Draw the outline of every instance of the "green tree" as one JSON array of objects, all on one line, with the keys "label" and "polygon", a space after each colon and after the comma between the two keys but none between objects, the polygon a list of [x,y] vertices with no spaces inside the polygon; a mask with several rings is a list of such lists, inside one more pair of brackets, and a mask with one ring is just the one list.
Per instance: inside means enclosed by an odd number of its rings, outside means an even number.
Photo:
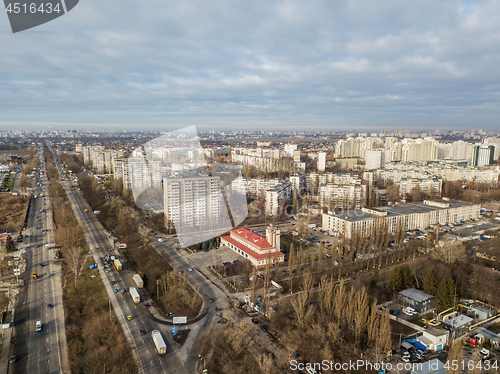
[{"label": "green tree", "polygon": [[436,296],[442,308],[444,309],[452,307],[454,305],[455,293],[455,283],[452,277],[450,276],[447,278],[442,280],[439,285]]},{"label": "green tree", "polygon": [[402,279],[401,272],[399,267],[394,267],[391,271],[389,275],[389,287],[394,291],[398,291],[402,290]]},{"label": "green tree", "polygon": [[410,288],[412,286],[411,281],[411,275],[409,270],[407,266],[405,265],[400,268],[401,288],[404,289]]},{"label": "green tree", "polygon": [[423,281],[423,288],[424,292],[425,292],[432,295],[436,295],[437,289],[437,280],[436,275],[437,271],[435,267],[434,267],[430,270],[429,270]]},{"label": "green tree", "polygon": [[11,236],[9,235],[6,240],[6,245],[5,243],[6,251],[8,252],[12,252],[16,251],[16,246],[15,248],[14,242]]}]

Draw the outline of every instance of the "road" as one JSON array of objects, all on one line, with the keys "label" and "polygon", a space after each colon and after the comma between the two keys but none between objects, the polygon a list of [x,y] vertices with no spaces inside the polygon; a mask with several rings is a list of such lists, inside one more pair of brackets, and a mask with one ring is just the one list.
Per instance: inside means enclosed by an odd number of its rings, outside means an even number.
[{"label": "road", "polygon": [[[24,291],[20,294],[16,309],[14,323],[16,342],[13,348],[13,354],[19,356],[19,361],[10,365],[9,372],[22,374],[55,373],[69,373],[67,364],[66,343],[64,324],[64,314],[59,264],[54,260],[53,250],[47,249],[53,246],[52,239],[52,214],[50,205],[45,197],[39,195],[46,195],[46,180],[40,179],[41,186],[34,191],[37,196],[32,203],[29,214],[28,225],[25,233],[24,244],[26,249],[27,269],[24,275],[25,281]],[[43,329],[39,332],[35,331],[36,321],[41,321]],[[41,156],[40,167],[45,171],[45,165]],[[33,279],[32,273],[37,271],[37,279]],[[42,233],[42,229],[50,230]],[[49,277],[49,272],[55,275]],[[53,307],[49,308],[50,303]]]},{"label": "road", "polygon": [[[168,327],[157,323],[151,319],[150,313],[142,306],[147,297],[144,289],[138,289],[142,302],[134,305],[129,293],[114,292],[114,288],[123,288],[136,287],[132,280],[133,271],[126,262],[117,252],[109,250],[111,246],[109,234],[100,223],[92,212],[91,208],[77,189],[69,187],[65,178],[65,174],[54,150],[49,146],[60,174],[60,180],[72,205],[75,215],[86,234],[86,238],[94,260],[98,265],[99,272],[115,314],[125,334],[126,339],[130,342],[139,373],[150,374],[164,373],[169,374],[184,374],[193,371],[187,371],[177,354],[177,348],[171,338]],[[99,260],[103,254],[113,255],[120,259],[123,264],[123,270],[117,271],[112,265],[107,273]],[[167,354],[163,356],[158,355],[151,337],[151,331],[159,329],[167,345]],[[145,330],[147,334],[141,335],[140,330]],[[134,318],[130,321],[126,319],[128,315]],[[111,281],[118,281],[114,286]]]}]

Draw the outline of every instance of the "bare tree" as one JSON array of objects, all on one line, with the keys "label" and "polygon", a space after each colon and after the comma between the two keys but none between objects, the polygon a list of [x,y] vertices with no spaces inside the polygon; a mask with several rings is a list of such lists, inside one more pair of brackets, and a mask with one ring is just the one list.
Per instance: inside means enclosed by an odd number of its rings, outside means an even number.
[{"label": "bare tree", "polygon": [[388,312],[388,308],[386,308],[380,319],[380,328],[378,333],[376,345],[380,348],[383,353],[387,353],[391,348],[391,331],[390,320]]},{"label": "bare tree", "polygon": [[356,291],[355,296],[356,303],[354,317],[354,328],[356,340],[359,340],[360,337],[365,328],[367,320],[368,312],[368,297],[365,288],[361,287]]},{"label": "bare tree", "polygon": [[68,271],[73,274],[75,287],[85,267],[85,264],[88,256],[86,255],[82,257],[82,249],[79,247],[70,247],[66,256],[66,263],[68,267]]},{"label": "bare tree", "polygon": [[257,358],[257,361],[259,365],[260,371],[261,369],[261,374],[274,374],[274,362],[271,354],[263,353],[264,354],[260,354]]},{"label": "bare tree", "polygon": [[447,360],[450,364],[448,369],[447,370],[447,374],[458,374],[462,372],[462,368],[460,364],[456,365],[456,366],[451,364],[454,363],[458,363],[462,362],[463,356],[463,347],[460,341],[455,341],[451,346],[449,350],[449,352]]},{"label": "bare tree", "polygon": [[445,263],[449,264],[461,259],[465,257],[465,247],[462,243],[454,242],[447,242],[442,245],[440,245],[435,249],[434,256]]},{"label": "bare tree", "polygon": [[380,319],[380,315],[377,306],[377,301],[376,299],[372,302],[371,309],[369,319],[367,323],[367,331],[369,345],[375,343],[377,338],[377,334],[379,330]]}]

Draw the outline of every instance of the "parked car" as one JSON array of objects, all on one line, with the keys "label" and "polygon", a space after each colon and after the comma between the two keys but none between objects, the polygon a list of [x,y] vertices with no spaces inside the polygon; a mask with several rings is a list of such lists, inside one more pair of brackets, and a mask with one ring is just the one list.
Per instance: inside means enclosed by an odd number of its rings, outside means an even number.
[{"label": "parked car", "polygon": [[260,325],[261,330],[264,332],[268,331],[267,330],[267,327],[264,325]]}]

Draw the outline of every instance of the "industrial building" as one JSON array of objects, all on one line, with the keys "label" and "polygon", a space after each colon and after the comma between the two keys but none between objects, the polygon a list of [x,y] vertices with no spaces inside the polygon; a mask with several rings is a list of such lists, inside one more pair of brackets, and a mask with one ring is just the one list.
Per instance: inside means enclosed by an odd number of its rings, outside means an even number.
[{"label": "industrial building", "polygon": [[479,304],[474,304],[468,309],[467,314],[468,316],[482,321],[494,316],[495,312],[494,310],[483,305]]},{"label": "industrial building", "polygon": [[473,323],[473,319],[465,315],[459,315],[455,317],[447,320],[443,322],[443,327],[451,332],[460,332],[464,331],[469,328],[472,324]]}]

